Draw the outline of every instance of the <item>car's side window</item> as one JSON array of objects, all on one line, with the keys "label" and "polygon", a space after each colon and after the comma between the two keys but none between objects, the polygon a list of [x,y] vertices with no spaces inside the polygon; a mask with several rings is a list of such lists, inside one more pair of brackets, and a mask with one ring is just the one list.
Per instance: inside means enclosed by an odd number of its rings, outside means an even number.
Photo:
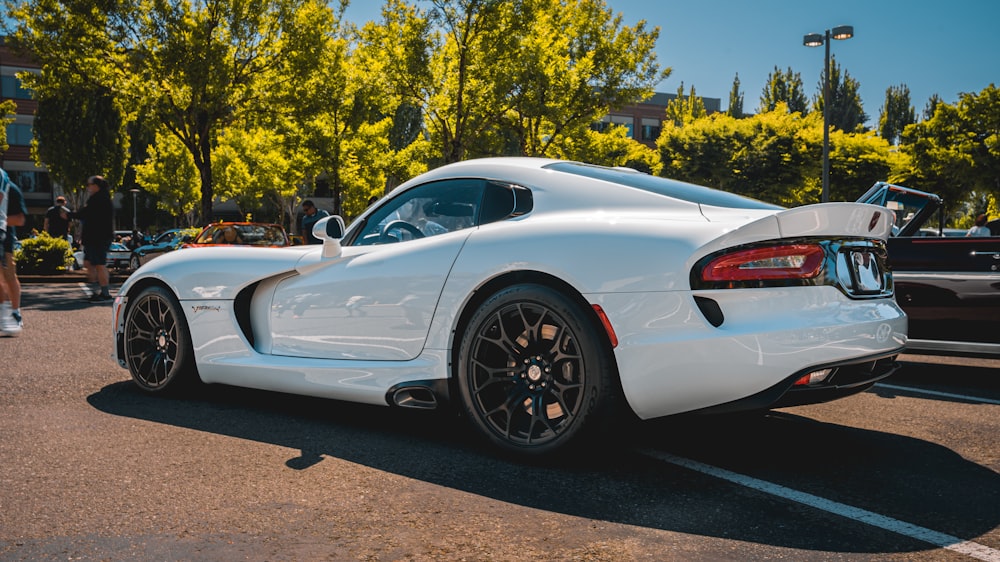
[{"label": "car's side window", "polygon": [[361,230],[354,239],[352,245],[366,245],[392,243],[439,235],[471,227],[477,224],[485,181],[476,179],[459,179],[428,183],[414,188],[394,198],[367,218]]}]

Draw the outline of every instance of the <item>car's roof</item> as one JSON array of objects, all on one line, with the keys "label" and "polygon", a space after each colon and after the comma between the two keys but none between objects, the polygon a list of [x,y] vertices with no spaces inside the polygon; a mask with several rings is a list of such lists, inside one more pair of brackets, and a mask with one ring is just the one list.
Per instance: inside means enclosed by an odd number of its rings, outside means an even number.
[{"label": "car's roof", "polygon": [[579,162],[544,158],[522,157],[493,157],[462,161],[431,170],[399,186],[394,193],[408,189],[431,180],[462,177],[476,177],[518,183],[536,192],[536,203],[545,199],[544,195],[539,199],[538,194],[551,194],[555,204],[552,208],[564,209],[604,207],[644,207],[648,205],[670,205],[681,208],[702,205],[727,208],[760,209],[778,210],[782,207],[712,188],[647,174],[630,168],[598,166]]}]

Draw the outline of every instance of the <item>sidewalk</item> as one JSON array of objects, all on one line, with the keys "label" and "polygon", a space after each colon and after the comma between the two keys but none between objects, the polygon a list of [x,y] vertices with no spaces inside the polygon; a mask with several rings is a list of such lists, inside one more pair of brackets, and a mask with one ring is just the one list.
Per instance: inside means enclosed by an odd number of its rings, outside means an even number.
[{"label": "sidewalk", "polygon": [[[18,278],[21,284],[62,283],[87,283],[87,275],[85,271],[76,271],[59,272],[51,274],[18,274]],[[110,283],[120,283],[128,277],[128,272],[117,272],[111,269],[110,274]]]}]

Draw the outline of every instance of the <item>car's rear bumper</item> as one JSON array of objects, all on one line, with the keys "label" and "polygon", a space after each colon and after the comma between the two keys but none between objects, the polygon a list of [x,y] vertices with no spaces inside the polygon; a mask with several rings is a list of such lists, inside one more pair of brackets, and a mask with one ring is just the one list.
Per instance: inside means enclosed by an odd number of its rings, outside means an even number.
[{"label": "car's rear bumper", "polygon": [[[763,391],[739,400],[700,410],[694,413],[718,414],[731,413],[797,406],[826,402],[862,392],[873,386],[876,382],[893,374],[900,366],[896,359],[899,354],[893,353],[887,356],[879,356],[842,364],[826,365],[819,365],[807,368]],[[809,374],[826,370],[831,369],[830,374],[822,383],[797,385],[796,383]]]},{"label": "car's rear bumper", "polygon": [[[620,342],[615,351],[624,395],[636,415],[645,419],[698,410],[750,399],[753,404],[771,402],[763,407],[820,402],[859,391],[854,390],[891,373],[889,358],[903,351],[906,342],[907,318],[892,297],[854,301],[830,286],[767,289],[699,291],[697,296],[714,300],[725,319],[714,327],[700,310],[692,293],[683,291],[624,295],[590,295],[608,314]],[[827,385],[817,384],[808,389],[798,389],[779,400],[798,378],[817,370],[836,367],[842,374],[832,373]]]}]

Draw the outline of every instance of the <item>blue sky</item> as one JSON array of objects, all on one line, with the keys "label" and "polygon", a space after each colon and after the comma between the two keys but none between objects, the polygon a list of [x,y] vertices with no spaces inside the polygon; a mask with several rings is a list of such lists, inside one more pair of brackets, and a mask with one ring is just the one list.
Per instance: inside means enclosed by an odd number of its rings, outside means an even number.
[{"label": "blue sky", "polygon": [[[991,84],[1000,84],[1000,0],[826,0],[713,0],[705,3],[689,0],[606,0],[609,8],[622,15],[624,24],[633,25],[641,19],[661,29],[656,51],[661,67],[672,67],[672,74],[658,86],[656,91],[674,93],[683,81],[686,93],[693,84],[699,96],[721,99],[725,108],[735,75],[739,74],[746,112],[755,112],[766,80],[776,67],[800,73],[807,97],[815,95],[823,65],[824,47],[807,48],[801,43],[805,33],[821,33],[838,25],[853,25],[856,35],[850,40],[832,41],[831,52],[843,69],[859,82],[864,108],[872,123],[876,121],[888,86],[904,84],[910,88],[911,102],[919,116],[931,95],[936,94],[947,103],[954,103],[962,92],[979,92]],[[352,0],[345,17],[357,24],[379,18],[381,2],[374,0]],[[416,2],[426,8],[428,3]]]}]

